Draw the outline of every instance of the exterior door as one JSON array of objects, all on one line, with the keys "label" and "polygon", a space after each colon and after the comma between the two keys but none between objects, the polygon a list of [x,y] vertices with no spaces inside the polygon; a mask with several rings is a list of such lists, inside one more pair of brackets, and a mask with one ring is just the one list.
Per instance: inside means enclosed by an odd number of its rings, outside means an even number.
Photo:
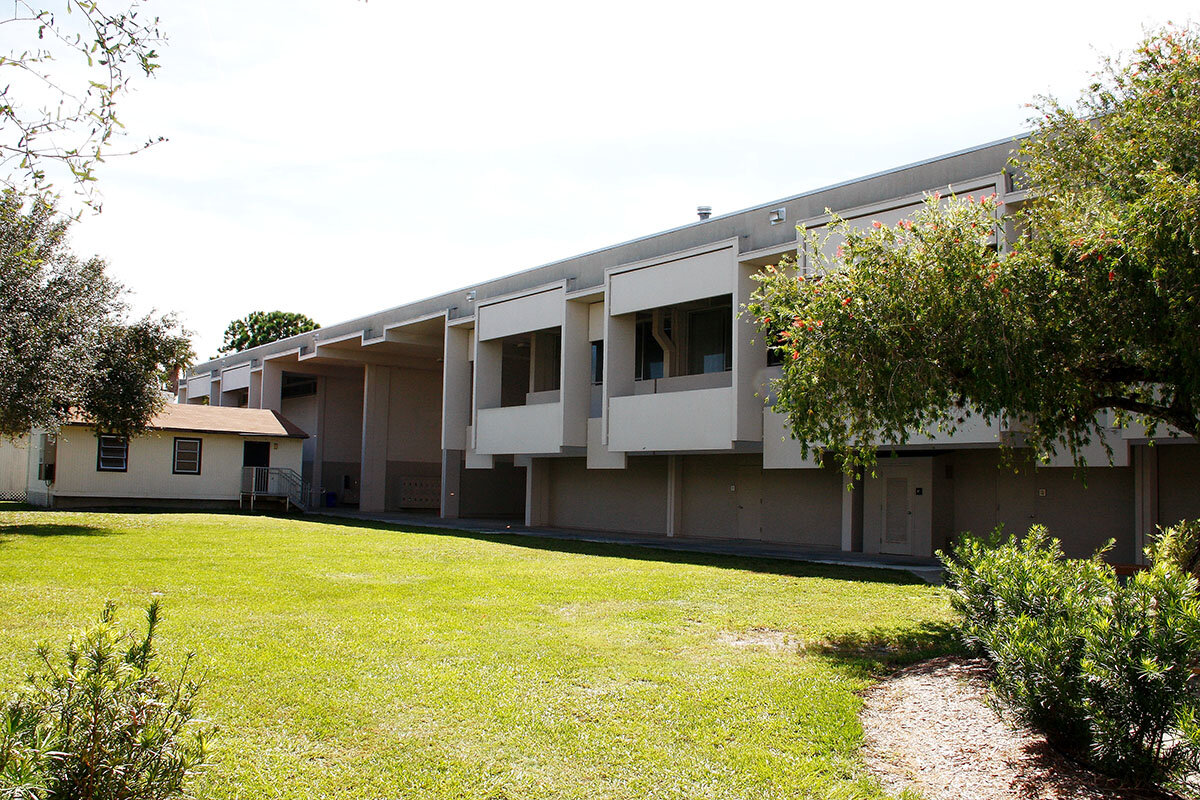
[{"label": "exterior door", "polygon": [[737,506],[737,538],[741,539],[762,540],[762,471],[760,466],[740,465],[737,469],[737,480],[735,497]]},{"label": "exterior door", "polygon": [[244,448],[243,467],[269,467],[271,447],[271,442],[248,441],[244,443]]},{"label": "exterior door", "polygon": [[882,524],[880,550],[884,554],[912,554],[913,513],[910,497],[910,481],[907,473],[891,472],[880,475],[884,482],[883,493]]}]

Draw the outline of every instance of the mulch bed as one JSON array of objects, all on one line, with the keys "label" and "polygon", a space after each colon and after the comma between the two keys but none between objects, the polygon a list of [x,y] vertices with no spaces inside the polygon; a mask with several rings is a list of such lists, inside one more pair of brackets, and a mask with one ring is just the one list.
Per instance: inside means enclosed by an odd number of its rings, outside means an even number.
[{"label": "mulch bed", "polygon": [[864,755],[869,768],[881,779],[887,792],[898,795],[907,789],[931,800],[1053,800],[1075,798],[1086,800],[1162,800],[1169,795],[1124,789],[1110,779],[1094,773],[1050,748],[1041,735],[1016,726],[987,704],[987,669],[981,661],[944,657],[906,668],[866,692],[862,720],[865,733]]}]

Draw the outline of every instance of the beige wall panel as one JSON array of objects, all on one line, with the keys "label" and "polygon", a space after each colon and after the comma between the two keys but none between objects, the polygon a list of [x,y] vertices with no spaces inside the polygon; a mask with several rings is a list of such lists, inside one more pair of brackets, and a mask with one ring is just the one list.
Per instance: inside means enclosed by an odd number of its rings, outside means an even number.
[{"label": "beige wall panel", "polygon": [[588,334],[589,342],[594,341],[599,341],[604,339],[604,322],[605,310],[603,302],[588,304]]},{"label": "beige wall panel", "polygon": [[564,290],[561,287],[496,303],[482,305],[478,308],[476,335],[480,341],[487,341],[511,335],[562,326],[565,298]]},{"label": "beige wall panel", "polygon": [[559,527],[666,534],[666,458],[662,457],[630,458],[626,470],[587,470],[583,458],[560,458],[547,460],[550,489],[550,525]]},{"label": "beige wall panel", "polygon": [[716,388],[701,390],[611,398],[609,402],[608,445],[610,450],[630,452],[729,449],[733,438],[733,388]]},{"label": "beige wall panel", "polygon": [[317,416],[319,395],[314,394],[309,396],[283,399],[281,412],[283,416],[309,434],[310,438],[303,440],[303,461],[313,461],[318,433]]},{"label": "beige wall panel", "polygon": [[407,369],[394,369],[391,376],[390,409],[388,416],[388,461],[441,463],[442,374],[436,372]]},{"label": "beige wall panel", "polygon": [[196,398],[209,396],[210,392],[211,382],[210,378],[207,374],[202,376],[190,378],[187,382],[187,395],[190,400],[195,400]]},{"label": "beige wall panel", "polygon": [[610,452],[602,442],[603,422],[602,418],[589,418],[588,423],[588,438],[586,464],[588,469],[624,469],[627,464],[627,455],[623,452]]},{"label": "beige wall panel", "polygon": [[249,363],[241,366],[223,370],[221,374],[221,385],[222,391],[231,391],[243,389],[247,389],[250,384],[250,378],[251,368]]},{"label": "beige wall panel", "polygon": [[763,421],[763,465],[766,470],[783,469],[811,469],[820,468],[820,463],[812,453],[806,458],[802,455],[800,443],[792,438],[786,426],[786,416],[773,411],[771,407],[764,407],[762,411]]},{"label": "beige wall panel", "polygon": [[609,299],[609,314],[614,316],[677,303],[734,293],[737,264],[735,250],[731,247],[712,252],[613,274],[610,278]]},{"label": "beige wall panel", "polygon": [[763,473],[763,536],[765,540],[798,545],[837,549],[841,547],[842,495],[846,480],[837,469],[805,469],[797,471],[770,470]]},{"label": "beige wall panel", "polygon": [[533,454],[556,453],[560,451],[563,439],[563,403],[545,403],[534,405],[478,409],[475,430],[475,452],[479,454]]},{"label": "beige wall panel", "polygon": [[323,433],[325,437],[323,457],[325,461],[345,463],[359,463],[361,458],[362,438],[363,378],[330,377],[326,379],[326,389]]},{"label": "beige wall panel", "polygon": [[745,456],[685,456],[681,458],[682,480],[682,517],[681,534],[688,536],[734,539],[738,537],[738,464],[747,462]]},{"label": "beige wall panel", "polygon": [[965,418],[952,436],[945,433],[936,431],[931,435],[915,433],[910,436],[908,446],[930,444],[952,446],[959,446],[973,444],[985,444],[998,445],[1000,441],[1000,426],[998,421],[994,420],[987,424],[980,415],[974,414],[969,418]]},{"label": "beige wall panel", "polygon": [[[244,442],[266,440],[254,437],[166,432],[156,432],[131,439],[128,452],[128,470],[124,472],[101,472],[96,469],[97,441],[91,428],[71,427],[62,429],[58,439],[56,477],[51,491],[56,495],[83,497],[121,497],[147,499],[237,500],[240,492]],[[174,440],[176,436],[202,439],[201,475],[176,475],[172,473]],[[271,451],[271,466],[289,468],[300,474],[302,470],[302,445],[299,439],[269,440],[279,445]]]},{"label": "beige wall panel", "polygon": [[1200,445],[1188,444],[1159,444],[1155,446],[1158,459],[1158,481],[1159,525],[1172,525],[1183,519],[1200,519]]},{"label": "beige wall panel", "polygon": [[471,333],[460,328],[446,327],[444,346],[444,389],[441,427],[443,448],[451,450],[466,450],[469,444],[464,436],[466,428],[472,423],[470,404],[472,392],[471,381],[472,371],[470,363],[473,356],[470,351]]},{"label": "beige wall panel", "polygon": [[1025,534],[1034,523],[1045,525],[1052,536],[1060,539],[1068,555],[1082,557],[1090,555],[1112,537],[1118,544],[1109,558],[1119,562],[1132,562],[1134,557],[1133,470],[1127,467],[1091,467],[1086,472],[1086,487],[1073,470],[1024,467],[1015,473],[1012,466],[1002,466],[998,451],[981,450],[955,453],[946,459],[952,468],[954,517],[952,535],[967,531],[985,536],[1002,523],[1006,533]]}]

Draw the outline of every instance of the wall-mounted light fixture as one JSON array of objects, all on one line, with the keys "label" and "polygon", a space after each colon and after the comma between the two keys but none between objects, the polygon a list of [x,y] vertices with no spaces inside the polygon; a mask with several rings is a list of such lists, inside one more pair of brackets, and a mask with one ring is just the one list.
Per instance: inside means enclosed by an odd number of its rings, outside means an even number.
[{"label": "wall-mounted light fixture", "polygon": [[786,219],[786,207],[782,207],[769,211],[769,220],[772,225],[778,224],[784,222]]}]

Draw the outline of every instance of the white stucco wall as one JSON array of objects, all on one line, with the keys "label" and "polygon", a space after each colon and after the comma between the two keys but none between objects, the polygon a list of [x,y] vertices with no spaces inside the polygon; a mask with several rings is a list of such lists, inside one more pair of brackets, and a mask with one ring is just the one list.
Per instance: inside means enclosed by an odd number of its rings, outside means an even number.
[{"label": "white stucco wall", "polygon": [[27,483],[29,448],[29,437],[25,436],[13,440],[0,436],[0,498],[11,496],[15,497],[25,494]]},{"label": "white stucco wall", "polygon": [[[97,471],[97,442],[92,428],[70,427],[62,429],[58,438],[56,477],[50,491],[53,496],[74,497],[205,500],[238,500],[243,458],[243,442],[248,441],[273,441],[270,466],[290,468],[300,475],[302,467],[302,439],[273,439],[225,434],[196,434],[172,432],[155,432],[129,440],[127,472]],[[172,473],[174,440],[177,436],[202,439],[201,475],[177,475]]]}]

